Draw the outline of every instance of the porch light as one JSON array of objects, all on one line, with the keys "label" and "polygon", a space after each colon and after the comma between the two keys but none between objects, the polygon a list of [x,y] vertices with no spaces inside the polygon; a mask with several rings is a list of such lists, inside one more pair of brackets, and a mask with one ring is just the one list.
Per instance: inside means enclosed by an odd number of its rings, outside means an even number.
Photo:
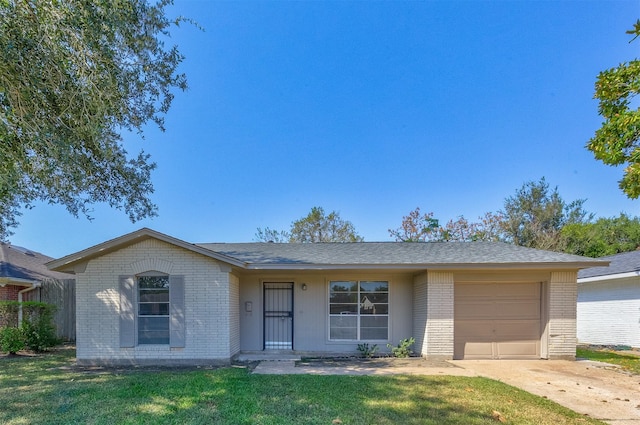
[{"label": "porch light", "polygon": [[307,289],[307,285],[306,283],[302,283],[302,286],[301,287],[303,291],[306,291]]}]

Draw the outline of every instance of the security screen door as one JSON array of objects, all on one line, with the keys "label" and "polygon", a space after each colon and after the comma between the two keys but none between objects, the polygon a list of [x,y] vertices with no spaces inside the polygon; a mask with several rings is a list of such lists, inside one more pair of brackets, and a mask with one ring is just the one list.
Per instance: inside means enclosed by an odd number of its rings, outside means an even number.
[{"label": "security screen door", "polygon": [[264,350],[289,350],[293,349],[293,288],[294,284],[291,282],[265,282],[263,289],[264,308],[263,327]]}]

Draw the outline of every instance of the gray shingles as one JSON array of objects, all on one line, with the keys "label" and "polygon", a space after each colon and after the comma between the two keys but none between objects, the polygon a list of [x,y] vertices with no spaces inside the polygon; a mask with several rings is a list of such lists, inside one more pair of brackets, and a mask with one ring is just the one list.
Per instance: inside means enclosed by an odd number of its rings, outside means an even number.
[{"label": "gray shingles", "polygon": [[527,248],[504,243],[479,242],[469,243],[458,243],[454,242],[434,243],[362,242],[364,243],[317,243],[313,244],[263,243],[205,243],[196,245],[237,259],[251,265],[337,265],[442,265],[531,264],[548,263],[559,264],[597,262],[595,260],[579,256]]},{"label": "gray shingles", "polygon": [[640,251],[631,251],[633,252],[622,253],[610,256],[603,257],[600,259],[610,261],[610,265],[607,267],[594,267],[582,270],[578,273],[578,278],[587,278],[600,276],[620,274],[640,271]]},{"label": "gray shingles", "polygon": [[24,248],[3,243],[0,243],[0,278],[11,279],[23,279],[33,281],[40,281],[48,279],[68,279],[73,277],[66,274],[49,270],[45,264],[53,258]]}]

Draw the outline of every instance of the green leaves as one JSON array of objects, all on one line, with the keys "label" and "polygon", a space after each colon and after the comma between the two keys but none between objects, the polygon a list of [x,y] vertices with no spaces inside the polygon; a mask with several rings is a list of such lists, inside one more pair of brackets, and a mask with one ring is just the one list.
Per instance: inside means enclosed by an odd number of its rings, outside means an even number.
[{"label": "green leaves", "polygon": [[[592,139],[588,142],[586,147],[593,153],[595,158],[601,161],[605,164],[614,166],[626,164],[619,186],[628,197],[634,199],[640,196],[640,144],[640,110],[634,107],[634,99],[640,92],[640,60],[633,60],[600,73],[597,78],[594,97],[599,101],[599,113],[605,120]],[[640,34],[640,19],[627,34],[635,35],[631,41],[635,40]]]},{"label": "green leaves", "polygon": [[119,133],[124,129],[141,133],[145,124],[151,121],[163,129],[163,116],[170,108],[174,88],[186,89],[185,75],[175,72],[183,58],[175,47],[165,48],[164,41],[173,22],[164,17],[164,7],[172,2],[164,0],[153,6],[142,0],[96,0],[91,2],[68,0],[63,2],[11,1],[0,3],[0,240],[10,234],[9,228],[14,227],[21,207],[29,206],[37,200],[64,205],[71,214],[87,216],[91,205],[100,201],[125,211],[133,222],[156,214],[156,207],[149,198],[153,190],[149,175],[155,166],[144,152],[130,159]]}]

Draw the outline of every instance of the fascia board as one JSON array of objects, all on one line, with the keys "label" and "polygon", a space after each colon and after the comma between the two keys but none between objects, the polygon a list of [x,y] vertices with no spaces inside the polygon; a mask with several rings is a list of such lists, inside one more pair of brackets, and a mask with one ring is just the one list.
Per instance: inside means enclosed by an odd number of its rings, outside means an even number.
[{"label": "fascia board", "polygon": [[579,278],[577,283],[584,283],[611,280],[628,278],[640,276],[640,272],[628,272],[624,273],[612,274],[606,275],[594,276],[586,278]]}]

